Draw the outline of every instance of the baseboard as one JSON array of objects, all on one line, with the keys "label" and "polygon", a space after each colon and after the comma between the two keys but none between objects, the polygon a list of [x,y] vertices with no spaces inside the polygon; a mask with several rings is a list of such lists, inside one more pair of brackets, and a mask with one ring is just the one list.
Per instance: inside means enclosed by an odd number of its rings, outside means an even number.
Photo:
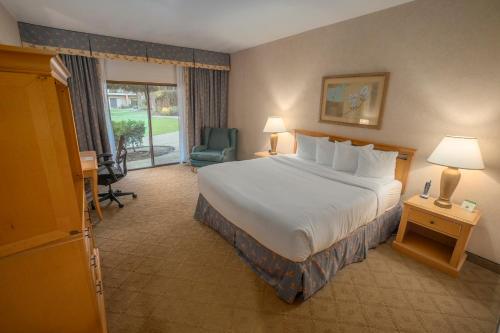
[{"label": "baseboard", "polygon": [[494,262],[482,257],[469,252],[467,252],[467,260],[480,266],[494,272],[498,274],[500,274],[500,264]]}]

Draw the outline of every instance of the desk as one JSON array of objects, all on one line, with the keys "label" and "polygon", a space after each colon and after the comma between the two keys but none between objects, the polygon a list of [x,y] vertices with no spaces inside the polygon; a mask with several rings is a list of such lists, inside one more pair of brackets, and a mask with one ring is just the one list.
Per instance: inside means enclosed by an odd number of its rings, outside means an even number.
[{"label": "desk", "polygon": [[93,200],[95,208],[101,221],[103,218],[99,202],[98,187],[98,166],[97,159],[95,151],[84,151],[80,153],[80,157],[84,178],[91,178],[92,188]]}]

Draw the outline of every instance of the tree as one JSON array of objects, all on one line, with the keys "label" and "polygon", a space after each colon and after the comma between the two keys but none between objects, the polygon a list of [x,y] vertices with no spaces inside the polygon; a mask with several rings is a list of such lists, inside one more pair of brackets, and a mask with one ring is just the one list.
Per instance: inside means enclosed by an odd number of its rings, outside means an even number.
[{"label": "tree", "polygon": [[125,139],[125,143],[126,147],[131,147],[135,152],[135,148],[142,146],[142,142],[145,134],[145,122],[140,120],[135,120],[127,119],[129,120],[116,121],[112,121],[112,125],[114,134],[115,142],[118,142],[121,135],[124,135]]}]

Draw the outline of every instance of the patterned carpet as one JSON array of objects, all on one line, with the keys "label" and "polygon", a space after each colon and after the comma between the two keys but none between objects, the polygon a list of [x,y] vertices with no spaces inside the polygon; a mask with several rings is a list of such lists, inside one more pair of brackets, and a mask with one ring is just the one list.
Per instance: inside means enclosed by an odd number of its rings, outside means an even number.
[{"label": "patterned carpet", "polygon": [[471,263],[466,263],[459,279],[454,279],[397,254],[387,243],[370,252],[367,260],[344,268],[331,282],[311,299],[301,304],[288,305],[275,297],[274,290],[261,281],[239,258],[230,246],[212,230],[192,219],[198,194],[195,174],[186,166],[169,166],[130,172],[118,187],[125,191],[136,191],[139,197],[123,199],[125,207],[119,210],[115,204],[103,207],[105,219],[95,229],[97,243],[101,251],[108,322],[111,333],[120,332],[440,332],[493,332],[500,312],[500,276]]}]

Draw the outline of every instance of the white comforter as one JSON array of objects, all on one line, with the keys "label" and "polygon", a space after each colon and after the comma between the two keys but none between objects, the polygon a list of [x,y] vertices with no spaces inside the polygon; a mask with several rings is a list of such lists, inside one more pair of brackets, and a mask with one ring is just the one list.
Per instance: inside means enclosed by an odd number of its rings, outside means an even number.
[{"label": "white comforter", "polygon": [[277,156],[270,158],[264,158],[219,164],[200,168],[198,172],[198,183],[200,192],[214,208],[228,220],[243,230],[267,248],[284,257],[297,262],[303,261],[311,255],[327,248],[359,227],[369,222],[398,202],[402,185],[399,181],[357,177],[347,173],[339,172],[327,167],[291,156]]}]

